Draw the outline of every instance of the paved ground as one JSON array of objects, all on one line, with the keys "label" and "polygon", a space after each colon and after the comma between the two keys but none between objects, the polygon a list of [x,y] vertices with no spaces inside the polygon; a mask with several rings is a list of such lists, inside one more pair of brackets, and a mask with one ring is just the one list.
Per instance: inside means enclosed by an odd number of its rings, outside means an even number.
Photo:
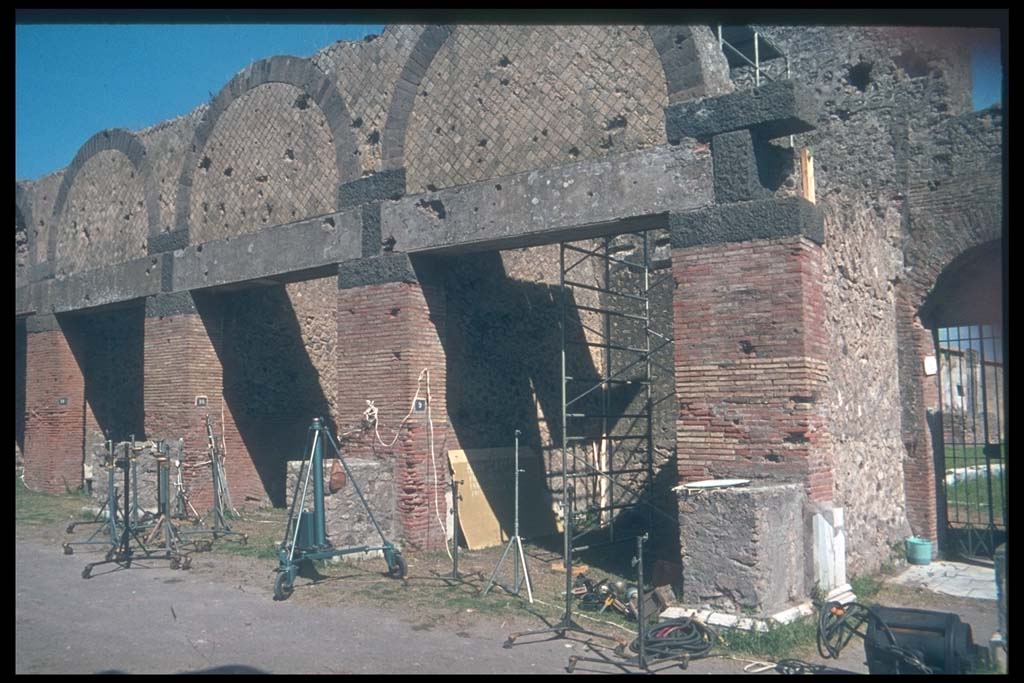
[{"label": "paved ground", "polygon": [[960,597],[996,601],[997,597],[994,568],[977,566],[957,562],[938,561],[925,565],[910,566],[891,581],[908,586],[924,588],[930,591]]},{"label": "paved ground", "polygon": [[[245,571],[253,562],[249,558],[197,555],[191,572],[169,570],[167,561],[136,562],[130,570],[98,568],[90,580],[80,578],[83,565],[100,558],[83,553],[65,556],[52,532],[22,533],[19,527],[16,548],[16,673],[169,673],[213,670],[289,673],[564,673],[569,655],[588,655],[586,645],[559,640],[501,647],[509,632],[543,627],[543,621],[527,613],[504,621],[488,615],[458,614],[430,620],[402,611],[389,602],[390,589],[381,593],[377,603],[356,600],[327,603],[317,599],[318,587],[307,587],[282,604],[271,600],[272,575],[264,569]],[[889,586],[869,603],[955,612],[973,626],[975,642],[985,643],[997,625],[993,602],[947,596],[917,588]],[[835,663],[807,656],[811,662],[865,674],[863,647],[854,641]],[[720,657],[692,662],[687,673],[743,673],[744,661]],[[617,672],[607,664],[579,663],[577,672]],[[340,569],[335,586],[357,581]]]}]

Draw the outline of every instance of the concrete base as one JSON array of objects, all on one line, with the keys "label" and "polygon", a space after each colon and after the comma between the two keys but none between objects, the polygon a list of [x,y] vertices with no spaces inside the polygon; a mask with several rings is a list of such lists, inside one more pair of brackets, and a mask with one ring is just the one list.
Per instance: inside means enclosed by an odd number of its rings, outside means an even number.
[{"label": "concrete base", "polygon": [[994,601],[997,599],[994,569],[955,562],[939,561],[923,566],[911,566],[894,579],[895,583],[922,588],[935,592],[959,597]]},{"label": "concrete base", "polygon": [[705,609],[727,613],[754,612],[761,616],[772,614],[806,598],[803,563],[804,557],[803,488],[798,484],[760,484],[688,492],[684,488],[680,493],[680,543],[684,574],[682,601]]}]

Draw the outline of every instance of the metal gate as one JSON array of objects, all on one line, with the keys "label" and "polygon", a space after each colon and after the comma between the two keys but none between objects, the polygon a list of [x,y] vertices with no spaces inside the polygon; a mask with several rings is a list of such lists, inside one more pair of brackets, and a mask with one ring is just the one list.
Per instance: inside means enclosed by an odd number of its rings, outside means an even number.
[{"label": "metal gate", "polygon": [[1001,328],[996,325],[975,325],[938,328],[935,337],[938,359],[941,427],[938,447],[940,456],[945,518],[945,546],[956,555],[963,557],[992,557],[995,547],[1007,539],[1008,503],[1007,499],[1008,455],[1005,443],[1003,353]]}]

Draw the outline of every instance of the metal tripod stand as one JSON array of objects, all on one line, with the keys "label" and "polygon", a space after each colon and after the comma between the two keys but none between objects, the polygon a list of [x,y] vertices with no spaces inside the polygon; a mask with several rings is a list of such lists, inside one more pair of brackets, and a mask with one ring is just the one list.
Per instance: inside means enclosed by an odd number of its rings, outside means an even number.
[{"label": "metal tripod stand", "polygon": [[[562,617],[558,623],[551,627],[519,633],[511,633],[502,647],[510,648],[514,645],[516,640],[522,637],[554,632],[557,636],[564,639],[569,631],[605,639],[621,644],[619,640],[613,637],[588,630],[579,625],[572,617],[573,579],[572,562],[572,521],[574,514],[574,498],[573,489],[568,486],[568,476],[563,478],[563,499],[562,506],[564,518],[564,531],[563,535],[565,575],[565,610]],[[563,469],[566,456],[563,449]]]},{"label": "metal tripod stand", "polygon": [[[512,588],[502,586],[507,592],[518,596],[521,588],[525,584],[529,601],[532,605],[533,601],[531,581],[519,531],[519,476],[522,471],[519,466],[519,438],[521,431],[516,428],[515,433],[514,480],[515,484],[514,493],[514,534],[510,539],[481,594],[486,595],[495,584],[497,574],[510,550],[514,549],[513,570],[514,575]],[[518,572],[521,564],[523,573],[521,578]]]},{"label": "metal tripod stand", "polygon": [[107,474],[107,496],[92,521],[71,522],[65,531],[71,535],[78,526],[93,525],[99,525],[86,540],[66,542],[62,546],[65,554],[70,555],[74,553],[73,545],[108,545],[112,548],[117,546],[119,537],[117,515],[117,494],[115,486],[115,472],[116,468],[112,441],[108,440],[106,444],[106,453],[103,466]]}]

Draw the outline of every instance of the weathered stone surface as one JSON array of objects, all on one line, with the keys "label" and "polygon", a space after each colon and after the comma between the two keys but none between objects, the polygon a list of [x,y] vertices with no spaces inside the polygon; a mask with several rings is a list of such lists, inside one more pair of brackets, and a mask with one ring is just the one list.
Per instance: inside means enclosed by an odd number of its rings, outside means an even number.
[{"label": "weathered stone surface", "polygon": [[759,181],[753,141],[749,129],[715,135],[712,139],[712,148],[714,168],[715,196],[718,203],[726,203],[748,201],[762,197],[766,194]]},{"label": "weathered stone surface", "polygon": [[680,541],[684,575],[682,600],[687,605],[706,606],[731,612],[755,610],[760,616],[767,616],[807,596],[803,563],[804,533],[803,507],[804,495],[800,484],[755,485],[708,490],[697,493],[681,494],[679,504]]},{"label": "weathered stone surface", "polygon": [[217,240],[194,246],[175,253],[173,279],[175,291],[227,284],[327,266],[361,256],[362,229],[361,210],[357,208],[237,237]]},{"label": "weathered stone surface", "polygon": [[[328,485],[331,469],[336,460],[327,458],[325,453],[324,469],[325,517],[327,537],[335,548],[381,546],[381,540],[356,492],[356,485],[360,489],[385,537],[391,541],[395,541],[399,533],[396,511],[396,494],[393,465],[387,461],[347,458],[346,463],[351,471],[345,486],[336,493],[331,494]],[[297,480],[304,463],[300,461],[288,461],[287,466],[287,506],[291,506]],[[343,559],[359,559],[382,556],[380,550],[366,554],[361,553],[343,556]],[[313,481],[309,481],[306,499],[306,510],[312,510]],[[301,500],[302,482],[297,491]]]},{"label": "weathered stone surface", "polygon": [[666,129],[669,142],[674,144],[686,137],[705,139],[715,135],[742,129],[750,129],[761,137],[768,139],[805,132],[814,129],[815,113],[814,102],[805,86],[794,81],[781,81],[763,84],[757,91],[746,90],[726,95],[679,103],[666,108]]},{"label": "weathered stone surface", "polygon": [[343,209],[362,204],[383,200],[396,200],[405,194],[406,177],[404,169],[391,169],[342,184],[339,189],[338,208]]},{"label": "weathered stone surface", "polygon": [[350,260],[338,265],[338,288],[344,289],[391,282],[419,282],[418,276],[408,255],[404,254],[386,254],[379,257]]},{"label": "weathered stone surface", "polygon": [[384,239],[395,238],[395,250],[409,252],[445,249],[502,249],[562,239],[581,239],[598,234],[665,226],[663,212],[695,209],[711,204],[713,195],[710,158],[706,147],[685,145],[677,148],[658,148],[508,177],[384,203],[381,230]]},{"label": "weathered stone surface", "polygon": [[155,294],[161,291],[161,259],[156,256],[146,256],[134,260],[76,273],[64,278],[56,278],[52,283],[48,301],[40,301],[41,305],[55,312],[64,312],[121,302]]},{"label": "weathered stone surface", "polygon": [[801,198],[771,199],[725,204],[688,213],[672,213],[669,221],[673,249],[729,242],[741,242],[794,235],[803,235],[820,244],[824,241],[821,215],[816,206]]}]

